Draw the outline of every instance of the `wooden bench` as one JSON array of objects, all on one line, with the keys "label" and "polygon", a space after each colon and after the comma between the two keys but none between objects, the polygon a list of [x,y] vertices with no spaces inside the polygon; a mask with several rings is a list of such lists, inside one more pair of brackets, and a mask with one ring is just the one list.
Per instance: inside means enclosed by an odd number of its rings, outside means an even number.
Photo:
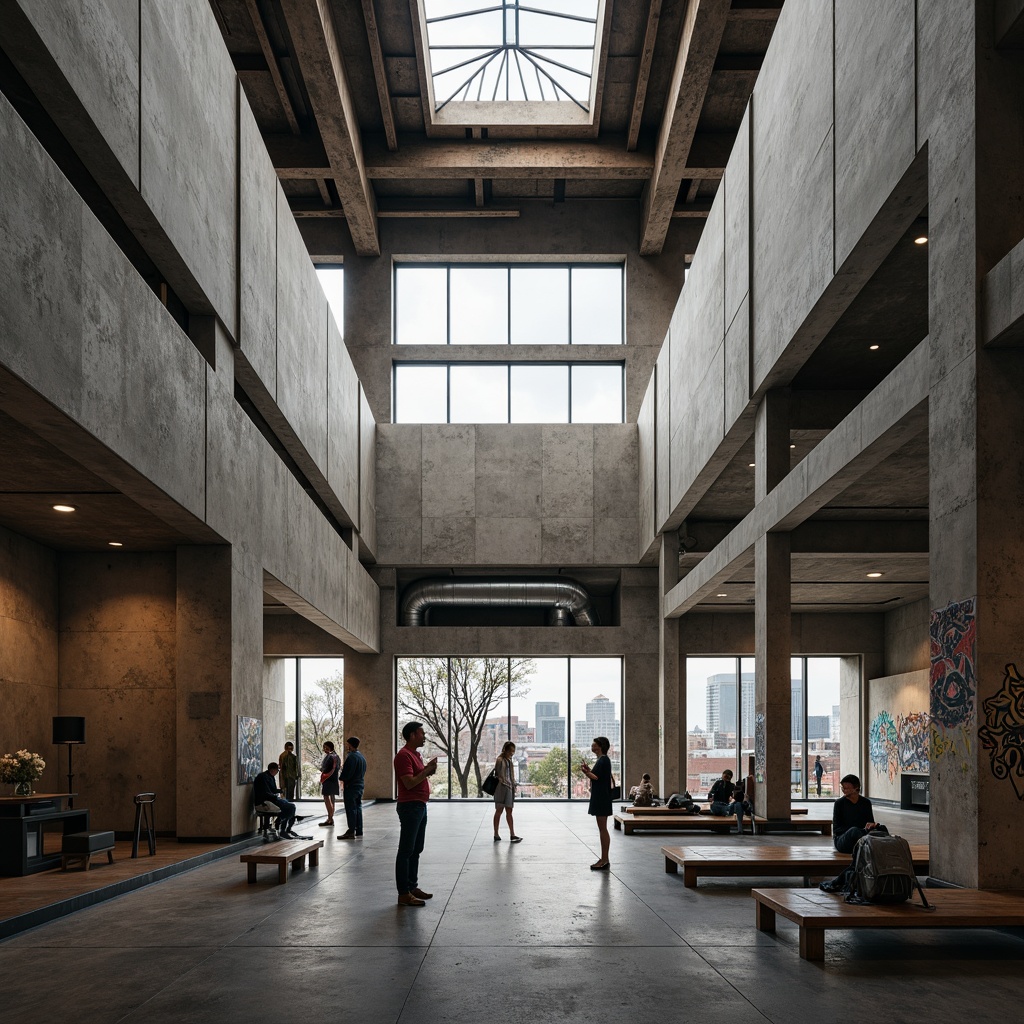
[{"label": "wooden bench", "polygon": [[286,884],[288,876],[287,869],[289,864],[293,864],[293,869],[300,870],[305,867],[305,859],[308,854],[310,866],[318,866],[319,851],[324,845],[324,840],[288,840],[265,844],[254,850],[240,855],[240,861],[247,864],[249,884],[257,881],[257,864],[275,864],[278,868],[278,883]]},{"label": "wooden bench", "polygon": [[[660,849],[665,858],[666,873],[678,873],[679,866],[683,866],[684,886],[696,889],[698,877],[802,877],[806,880],[810,875],[823,876],[836,875],[850,864],[851,855],[840,853],[829,847],[738,845],[727,847],[697,847],[665,846]],[[928,871],[929,849],[927,845],[910,847],[916,872],[923,874]]]},{"label": "wooden bench", "polygon": [[847,904],[841,895],[829,895],[817,889],[754,889],[751,894],[755,901],[757,929],[764,932],[775,932],[776,915],[780,914],[798,925],[800,956],[805,960],[824,961],[824,934],[826,929],[890,928],[1024,927],[1024,890],[1006,891],[985,891],[973,889],[928,889],[926,895],[935,911],[929,912],[922,907],[918,894],[910,901],[896,905],[871,905]]},{"label": "wooden bench", "polygon": [[796,832],[810,831],[819,832],[823,835],[828,836],[832,835],[832,817],[827,818],[813,817],[804,814],[803,808],[792,811],[790,819],[782,819],[776,818],[770,819],[755,815],[753,819],[754,834],[762,835],[773,831]]},{"label": "wooden bench", "polygon": [[708,830],[727,833],[736,827],[735,816],[685,815],[677,813],[673,815],[652,816],[614,815],[614,829],[621,829],[627,836],[638,830],[678,831],[699,830]]},{"label": "wooden bench", "polygon": [[[677,815],[681,812],[677,809],[664,806],[652,807],[637,807],[630,805],[623,805],[620,809],[622,813],[644,816],[651,815],[656,816]],[[808,815],[808,808],[793,808],[791,812],[794,815]],[[709,814],[709,808],[702,808],[700,813],[705,815]],[[745,815],[745,819],[749,816]]]}]

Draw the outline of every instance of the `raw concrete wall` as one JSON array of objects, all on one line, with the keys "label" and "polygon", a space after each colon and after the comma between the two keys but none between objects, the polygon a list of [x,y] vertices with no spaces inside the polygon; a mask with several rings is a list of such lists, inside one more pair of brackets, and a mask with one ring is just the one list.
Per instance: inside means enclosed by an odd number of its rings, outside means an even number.
[{"label": "raw concrete wall", "polygon": [[[522,361],[623,360],[626,367],[626,420],[634,423],[649,376],[683,280],[684,256],[694,250],[702,225],[684,222],[686,228],[674,229],[662,256],[640,259],[637,249],[635,202],[570,203],[558,204],[523,202],[520,216],[481,223],[464,220],[392,219],[380,221],[381,258],[356,258],[346,226],[323,220],[304,219],[299,226],[311,255],[345,260],[345,338],[377,422],[390,423],[392,366],[394,361],[435,360],[488,361]],[[571,260],[580,257],[624,261],[626,272],[626,345],[621,348],[606,345],[426,346],[392,344],[392,304],[393,260],[407,257],[446,260],[454,256],[499,261],[505,259]]]},{"label": "raw concrete wall", "polygon": [[[59,557],[59,714],[85,717],[87,743],[75,751],[75,789],[81,795],[77,804],[91,810],[91,828],[130,832],[134,821],[133,795],[140,792],[157,792],[158,827],[173,830],[177,819],[176,792],[179,769],[175,740],[176,670],[175,554],[119,552],[106,555],[62,553]],[[194,770],[182,764],[180,771]]]},{"label": "raw concrete wall", "polygon": [[509,425],[430,425],[382,424],[377,426],[378,558],[381,564],[422,566],[515,565],[632,565],[636,562],[637,430],[633,424]]},{"label": "raw concrete wall", "polygon": [[901,798],[901,777],[902,773],[927,774],[929,770],[928,746],[930,741],[929,710],[929,669],[924,669],[872,679],[867,681],[866,718],[868,755],[862,779],[863,790],[866,796],[900,803]]},{"label": "raw concrete wall", "polygon": [[57,749],[52,746],[51,718],[58,713],[57,558],[53,551],[0,527],[0,709],[0,753],[12,753],[22,748],[41,754],[47,765],[44,775],[34,788],[44,792],[63,791],[67,783],[60,778]]},{"label": "raw concrete wall", "polygon": [[887,675],[896,675],[922,669],[927,669],[930,663],[929,638],[929,620],[930,612],[929,601],[925,599],[885,613],[885,671]]}]

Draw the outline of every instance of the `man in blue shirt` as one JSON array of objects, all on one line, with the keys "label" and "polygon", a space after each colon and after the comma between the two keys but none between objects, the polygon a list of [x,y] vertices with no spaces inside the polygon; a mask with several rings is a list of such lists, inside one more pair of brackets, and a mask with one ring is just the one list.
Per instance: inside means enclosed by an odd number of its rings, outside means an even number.
[{"label": "man in blue shirt", "polygon": [[341,769],[340,779],[343,785],[343,799],[347,824],[347,831],[336,838],[340,840],[350,840],[363,836],[363,823],[361,802],[364,789],[364,781],[367,768],[366,758],[358,750],[360,739],[353,736],[346,740],[346,756]]},{"label": "man in blue shirt", "polygon": [[279,813],[278,826],[279,835],[291,838],[304,838],[297,835],[293,830],[296,814],[296,805],[282,797],[275,780],[279,769],[278,762],[269,762],[267,770],[254,777],[253,788],[254,806],[257,811],[276,809]]}]

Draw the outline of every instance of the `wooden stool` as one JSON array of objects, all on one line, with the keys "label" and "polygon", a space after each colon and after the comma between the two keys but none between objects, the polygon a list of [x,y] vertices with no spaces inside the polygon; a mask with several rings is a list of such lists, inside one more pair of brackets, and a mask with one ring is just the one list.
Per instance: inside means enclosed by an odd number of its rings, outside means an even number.
[{"label": "wooden stool", "polygon": [[94,854],[107,853],[108,863],[113,863],[113,854],[115,840],[113,831],[83,832],[67,834],[62,837],[61,870],[66,871],[71,863],[82,861],[84,870],[88,871],[91,865],[91,858]]}]

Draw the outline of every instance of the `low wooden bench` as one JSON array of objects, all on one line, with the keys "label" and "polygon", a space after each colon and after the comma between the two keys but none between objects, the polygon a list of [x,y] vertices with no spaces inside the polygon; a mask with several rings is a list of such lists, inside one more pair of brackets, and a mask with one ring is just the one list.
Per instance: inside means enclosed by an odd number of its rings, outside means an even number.
[{"label": "low wooden bench", "polygon": [[801,832],[805,831],[818,832],[829,837],[832,833],[832,818],[811,817],[805,814],[805,809],[794,809],[789,819],[779,818],[770,819],[755,815],[753,819],[753,825],[754,833],[760,835],[774,831],[793,832]]},{"label": "low wooden bench", "polygon": [[[850,865],[852,855],[837,852],[830,847],[738,845],[727,847],[699,847],[665,846],[661,848],[667,873],[678,873],[678,868],[682,865],[685,887],[696,888],[698,877],[802,877],[806,880],[810,875],[834,876]],[[915,870],[922,875],[928,871],[929,849],[927,845],[910,847]]]},{"label": "low wooden bench", "polygon": [[764,932],[775,932],[776,915],[780,914],[798,925],[800,958],[815,961],[824,961],[824,934],[827,929],[893,928],[1024,927],[1024,890],[1004,891],[987,891],[972,889],[928,889],[926,895],[935,911],[929,912],[922,907],[918,894],[910,901],[896,905],[847,904],[842,896],[826,894],[817,889],[754,889],[751,894],[755,901],[757,929]]},{"label": "low wooden bench", "polygon": [[627,836],[638,830],[676,831],[707,830],[727,833],[736,828],[735,816],[685,815],[677,813],[673,815],[652,816],[614,815],[614,829],[621,829]]},{"label": "low wooden bench", "polygon": [[[664,806],[652,807],[637,807],[630,805],[624,805],[621,809],[622,813],[626,813],[638,816],[651,816],[680,815],[680,810]],[[808,808],[792,808],[791,815],[808,815]],[[709,807],[700,809],[700,814],[709,815]],[[745,814],[745,820],[749,820],[749,816]]]},{"label": "low wooden bench", "polygon": [[324,840],[284,840],[263,845],[240,856],[240,861],[247,864],[249,884],[257,881],[257,864],[275,864],[278,868],[278,883],[286,884],[288,876],[287,869],[289,864],[293,864],[293,869],[300,870],[305,867],[305,860],[308,854],[310,866],[318,866],[319,851],[324,845]]}]

